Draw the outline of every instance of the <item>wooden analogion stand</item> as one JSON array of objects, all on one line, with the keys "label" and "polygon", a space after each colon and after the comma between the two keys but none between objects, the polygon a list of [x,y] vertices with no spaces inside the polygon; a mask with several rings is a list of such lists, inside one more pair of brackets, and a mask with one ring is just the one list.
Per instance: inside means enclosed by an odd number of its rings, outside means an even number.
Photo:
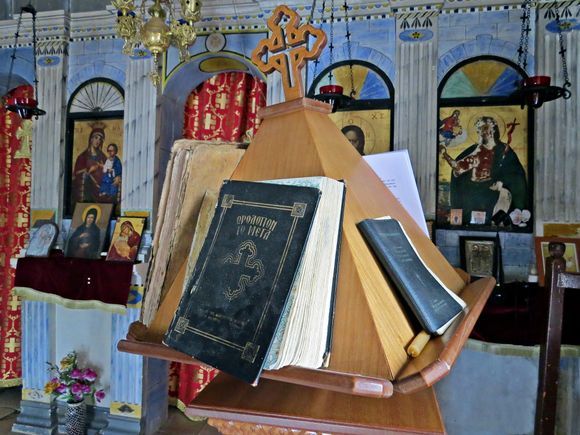
[{"label": "wooden analogion stand", "polygon": [[[256,433],[256,424],[307,430],[344,433],[384,433],[390,431],[429,433],[444,433],[444,428],[432,385],[447,374],[461,350],[495,284],[494,278],[481,279],[470,284],[452,267],[356,151],[328,116],[331,110],[328,104],[304,98],[300,72],[306,61],[317,57],[327,41],[323,32],[309,25],[299,26],[300,17],[286,6],[279,6],[267,23],[273,36],[260,42],[253,55],[253,60],[264,73],[277,70],[282,74],[287,101],[261,110],[262,123],[256,136],[232,175],[233,180],[261,180],[322,175],[345,180],[347,188],[331,357],[329,368],[316,370],[291,367],[265,372],[256,388],[221,373],[188,407],[186,413],[191,416],[203,416],[240,422],[235,426],[211,420],[223,431]],[[398,297],[386,279],[381,267],[356,227],[359,221],[386,215],[398,219],[404,226],[424,261],[446,285],[461,296],[467,304],[467,308],[442,337],[432,338],[419,357],[411,359],[405,350],[416,334]],[[168,326],[179,301],[180,290],[172,297],[165,297],[150,327],[139,323],[133,324],[126,340],[119,341],[118,350],[187,363],[196,362],[190,357],[160,344],[161,334]],[[310,50],[302,46],[308,35],[316,39]],[[288,20],[285,29],[281,30],[280,23],[285,16]],[[267,64],[261,59],[271,52]]]}]

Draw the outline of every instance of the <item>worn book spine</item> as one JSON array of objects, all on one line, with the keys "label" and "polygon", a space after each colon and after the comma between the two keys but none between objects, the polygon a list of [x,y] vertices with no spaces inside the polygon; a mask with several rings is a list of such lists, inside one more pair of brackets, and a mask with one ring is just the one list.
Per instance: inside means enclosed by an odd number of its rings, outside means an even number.
[{"label": "worn book spine", "polygon": [[357,225],[379,260],[385,271],[423,328],[431,334],[441,335],[449,325],[463,310],[465,303],[449,289],[429,270],[421,259],[398,221],[390,218],[366,219]]},{"label": "worn book spine", "polygon": [[334,271],[333,282],[332,286],[333,290],[331,294],[330,314],[328,326],[328,332],[326,348],[323,367],[328,367],[330,361],[333,336],[335,310],[336,306],[336,290],[338,283],[340,259],[342,240],[342,224],[344,217],[344,212],[346,197],[346,183],[343,187],[343,197],[340,212],[338,237]]},{"label": "worn book spine", "polygon": [[222,187],[218,201],[218,206],[195,268],[164,341],[169,346],[193,356],[203,362],[250,383],[256,383],[262,369],[264,360],[286,302],[308,235],[320,194],[320,190],[312,188],[237,181],[227,181]]}]

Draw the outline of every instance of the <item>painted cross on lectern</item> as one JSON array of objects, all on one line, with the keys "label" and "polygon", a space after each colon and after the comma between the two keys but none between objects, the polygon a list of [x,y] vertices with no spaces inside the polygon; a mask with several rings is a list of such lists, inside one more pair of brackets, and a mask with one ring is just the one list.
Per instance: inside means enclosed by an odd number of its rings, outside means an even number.
[{"label": "painted cross on lectern", "polygon": [[[272,33],[269,38],[261,40],[252,54],[252,60],[263,73],[269,74],[276,70],[281,74],[286,101],[297,99],[304,97],[304,89],[301,74],[301,70],[308,60],[317,59],[327,42],[326,34],[321,30],[309,24],[300,25],[300,16],[286,5],[280,5],[274,11],[268,22],[268,27]],[[310,34],[314,39],[310,50],[306,44]],[[271,53],[266,63],[262,60],[268,53]],[[281,23],[286,16],[287,22],[284,28]]]}]

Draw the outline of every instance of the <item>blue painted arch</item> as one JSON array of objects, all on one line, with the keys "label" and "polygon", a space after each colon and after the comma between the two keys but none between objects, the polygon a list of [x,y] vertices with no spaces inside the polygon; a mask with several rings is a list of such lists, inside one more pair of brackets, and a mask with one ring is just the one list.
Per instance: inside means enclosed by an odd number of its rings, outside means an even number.
[{"label": "blue painted arch", "polygon": [[[343,61],[360,61],[367,62],[375,66],[386,74],[393,84],[395,82],[396,70],[393,60],[385,54],[373,48],[361,45],[356,42],[351,42],[351,51],[352,55],[349,58],[348,51],[348,45],[346,42],[335,49],[333,57],[333,64]],[[330,61],[329,56],[322,56],[316,69],[318,75],[330,65]],[[314,63],[310,62],[308,68],[309,77],[307,89],[313,82],[318,77],[314,77]]]},{"label": "blue painted arch", "polygon": [[92,64],[88,65],[76,72],[69,79],[67,83],[67,101],[69,100],[73,92],[84,83],[95,78],[105,78],[113,81],[122,89],[124,89],[125,79],[125,71],[113,66],[106,64],[103,62],[95,62]]},{"label": "blue painted arch", "polygon": [[[265,81],[265,77],[249,59],[237,53],[224,51],[216,53],[205,53],[193,56],[186,61],[179,64],[169,73],[163,91],[163,95],[168,97],[172,100],[185,104],[185,102],[190,93],[202,83],[217,74],[225,72],[239,71],[250,74]],[[234,69],[225,69],[221,71],[211,72],[205,72],[201,70],[200,66],[204,61],[221,58],[229,58],[238,62],[245,66],[246,70]]]},{"label": "blue painted arch", "polygon": [[[517,54],[518,45],[501,39],[493,38],[492,35],[483,34],[478,36],[473,40],[467,41],[456,46],[446,52],[439,58],[438,67],[438,83],[440,84],[443,79],[448,73],[452,69],[458,64],[469,59],[487,55],[499,57],[517,64],[518,52]],[[528,58],[527,74],[533,73],[535,60],[531,53]]]},{"label": "blue painted arch", "polygon": [[10,72],[11,58],[13,50],[9,49],[0,50],[0,96],[4,95],[9,91],[19,86],[28,84],[32,85],[34,81],[33,52],[31,47],[17,48],[11,75],[9,78]]}]

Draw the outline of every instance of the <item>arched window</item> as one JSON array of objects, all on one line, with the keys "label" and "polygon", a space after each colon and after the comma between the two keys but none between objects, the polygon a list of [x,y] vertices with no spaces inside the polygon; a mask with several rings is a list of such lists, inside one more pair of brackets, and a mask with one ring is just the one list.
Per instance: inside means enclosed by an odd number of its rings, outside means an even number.
[{"label": "arched window", "polygon": [[[385,73],[375,66],[367,62],[361,61],[341,61],[326,68],[315,78],[308,92],[309,97],[318,94],[320,87],[332,83],[337,84],[342,86],[344,94],[349,95],[354,88],[354,101],[348,107],[330,115],[337,125],[353,143],[355,133],[359,144],[361,140],[365,143],[361,146],[365,154],[373,154],[391,150],[393,137],[392,131],[393,117],[394,87]],[[352,62],[352,82],[350,67]],[[353,139],[350,138],[348,134],[353,134]]]},{"label": "arched window", "polygon": [[512,95],[525,73],[517,65],[498,57],[486,56],[467,60],[457,65],[446,74],[439,87],[439,107],[437,199],[437,227],[442,228],[481,230],[494,230],[532,232],[532,160],[530,155],[532,131],[532,111],[522,107]]},{"label": "arched window", "polygon": [[123,122],[124,96],[122,88],[114,81],[104,78],[96,78],[81,84],[72,94],[69,101],[67,111],[66,155],[65,168],[65,195],[64,208],[65,216],[70,217],[73,213],[76,202],[114,203],[114,215],[119,217],[121,204],[122,165],[124,144]]}]

